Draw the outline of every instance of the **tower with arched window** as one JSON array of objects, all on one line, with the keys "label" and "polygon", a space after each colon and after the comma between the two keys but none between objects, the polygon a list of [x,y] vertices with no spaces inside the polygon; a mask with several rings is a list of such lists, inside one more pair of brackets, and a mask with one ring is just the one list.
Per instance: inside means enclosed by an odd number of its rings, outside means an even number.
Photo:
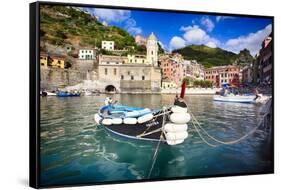
[{"label": "tower with arched window", "polygon": [[156,67],[158,66],[158,44],[157,39],[153,32],[152,32],[148,38],[147,41],[147,62],[152,65]]}]

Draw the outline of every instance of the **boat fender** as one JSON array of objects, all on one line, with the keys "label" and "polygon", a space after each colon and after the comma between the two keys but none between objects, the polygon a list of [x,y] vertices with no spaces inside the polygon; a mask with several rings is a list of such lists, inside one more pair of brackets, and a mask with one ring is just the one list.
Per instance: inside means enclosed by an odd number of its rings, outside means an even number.
[{"label": "boat fender", "polygon": [[172,113],[169,118],[171,122],[178,124],[184,124],[189,122],[191,118],[190,114],[188,113]]},{"label": "boat fender", "polygon": [[151,114],[147,114],[142,116],[137,119],[137,122],[141,124],[142,123],[144,123],[148,121],[153,119],[153,114],[149,113]]},{"label": "boat fender", "polygon": [[167,132],[178,132],[187,131],[188,127],[188,125],[186,124],[181,124],[167,123],[166,125],[165,123],[164,130]]},{"label": "boat fender", "polygon": [[180,140],[167,140],[167,144],[169,145],[173,145],[171,146],[183,143],[185,141],[182,139]]},{"label": "boat fender", "polygon": [[187,113],[188,110],[187,107],[173,106],[171,109],[172,112],[175,113]]},{"label": "boat fender", "polygon": [[187,131],[184,131],[180,132],[174,133],[170,132],[167,132],[165,135],[166,139],[169,140],[173,141],[174,140],[183,140],[187,138],[188,137],[188,133]]},{"label": "boat fender", "polygon": [[136,124],[137,123],[137,119],[135,118],[124,118],[124,121],[123,119],[124,124]]},{"label": "boat fender", "polygon": [[107,119],[103,119],[101,123],[104,125],[112,125],[112,119],[106,118]]},{"label": "boat fender", "polygon": [[122,118],[113,118],[112,120],[112,124],[122,124],[123,121]]},{"label": "boat fender", "polygon": [[95,121],[97,124],[101,124],[101,120],[103,119],[97,112],[94,116]]}]

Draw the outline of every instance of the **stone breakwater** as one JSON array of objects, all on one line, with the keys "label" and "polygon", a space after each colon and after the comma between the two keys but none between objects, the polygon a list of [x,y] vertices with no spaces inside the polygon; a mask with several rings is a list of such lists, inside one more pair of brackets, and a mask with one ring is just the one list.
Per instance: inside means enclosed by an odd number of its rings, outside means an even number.
[{"label": "stone breakwater", "polygon": [[40,81],[41,89],[51,90],[49,91],[55,90],[59,88],[63,88],[67,86],[70,86],[75,85],[82,82],[87,79],[87,75],[88,75],[86,71],[80,71],[68,69],[63,69],[47,68],[41,67],[40,70]]}]

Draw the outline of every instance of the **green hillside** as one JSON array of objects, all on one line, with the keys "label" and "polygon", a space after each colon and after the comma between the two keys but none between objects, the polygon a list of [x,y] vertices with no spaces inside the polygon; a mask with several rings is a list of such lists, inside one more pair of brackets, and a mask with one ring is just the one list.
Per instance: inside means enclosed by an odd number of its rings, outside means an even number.
[{"label": "green hillside", "polygon": [[42,42],[51,44],[57,46],[63,46],[67,44],[71,44],[75,47],[88,46],[94,47],[95,46],[100,47],[102,40],[115,40],[115,47],[118,49],[122,49],[128,47],[136,46],[135,42],[134,37],[127,32],[123,29],[113,26],[106,26],[101,23],[94,17],[82,11],[75,9],[71,7],[61,6],[54,6],[42,5],[40,11],[40,33]]},{"label": "green hillside", "polygon": [[228,65],[234,63],[241,64],[242,62],[250,60],[251,56],[248,50],[242,50],[244,51],[240,54],[244,57],[245,58],[240,60],[240,55],[239,53],[238,55],[232,52],[227,51],[220,48],[211,48],[207,46],[203,45],[191,45],[186,47],[172,51],[179,53],[183,55],[185,59],[194,60],[192,59],[196,60],[207,68],[214,66],[219,66]]}]

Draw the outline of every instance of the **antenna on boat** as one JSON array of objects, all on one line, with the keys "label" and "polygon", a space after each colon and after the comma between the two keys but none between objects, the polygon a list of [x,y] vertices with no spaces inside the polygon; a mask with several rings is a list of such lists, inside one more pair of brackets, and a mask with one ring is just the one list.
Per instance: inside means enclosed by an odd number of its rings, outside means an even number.
[{"label": "antenna on boat", "polygon": [[186,86],[185,79],[182,83],[181,87],[181,91],[180,98],[182,98],[183,99],[185,95],[185,92]]}]

